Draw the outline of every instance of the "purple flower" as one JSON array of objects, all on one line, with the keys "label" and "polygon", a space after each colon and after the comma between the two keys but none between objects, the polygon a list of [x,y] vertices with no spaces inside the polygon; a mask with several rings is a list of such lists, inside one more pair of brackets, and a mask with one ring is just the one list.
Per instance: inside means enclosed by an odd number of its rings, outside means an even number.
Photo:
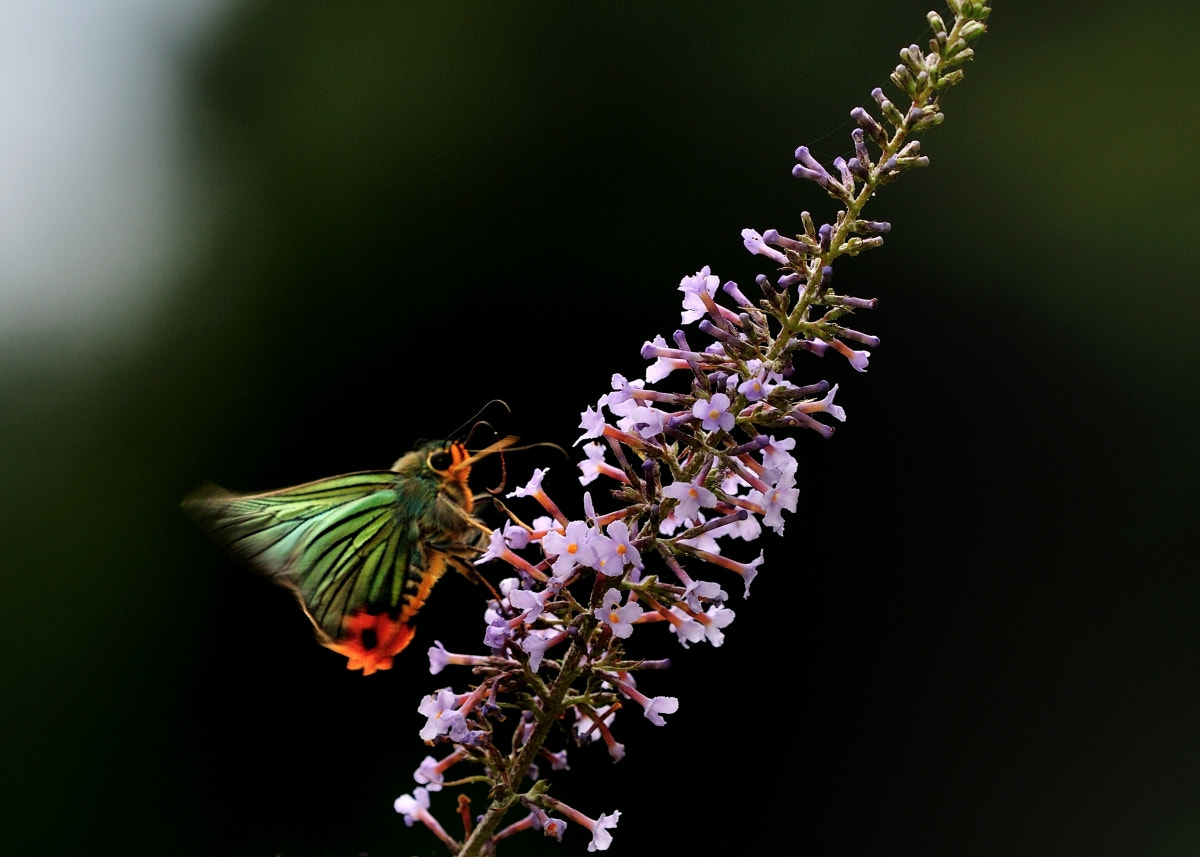
[{"label": "purple flower", "polygon": [[597,818],[591,831],[593,837],[588,847],[589,852],[608,850],[612,840],[612,835],[607,831],[616,827],[620,816],[620,811],[615,810],[611,815],[601,813]]},{"label": "purple flower", "polygon": [[584,521],[570,521],[567,526],[564,534],[554,531],[549,532],[542,538],[542,546],[547,555],[556,557],[553,563],[553,572],[555,576],[562,577],[579,565],[590,566],[595,558],[595,553],[590,544],[591,530]]},{"label": "purple flower", "polygon": [[426,756],[414,774],[414,778],[416,782],[425,786],[427,791],[441,791],[444,780],[442,771],[437,760],[430,756]]},{"label": "purple flower", "polygon": [[721,630],[730,624],[735,617],[734,611],[719,605],[712,605],[705,614],[709,621],[702,623],[705,635],[712,646],[718,647],[723,644],[724,636]]},{"label": "purple flower", "polygon": [[834,339],[828,345],[844,356],[855,370],[859,372],[866,372],[868,367],[870,352],[863,350],[852,350],[839,339]]},{"label": "purple flower", "polygon": [[599,437],[603,434],[605,426],[605,421],[603,416],[598,407],[594,410],[590,405],[581,415],[581,420],[579,427],[584,429],[584,433],[575,441],[575,445],[586,439],[593,439]]},{"label": "purple flower", "polygon": [[685,524],[684,518],[678,512],[678,506],[674,506],[670,510],[659,522],[659,532],[668,536],[673,535],[676,530]]},{"label": "purple flower", "polygon": [[719,283],[718,277],[711,274],[709,266],[706,265],[698,272],[690,277],[685,277],[680,281],[679,290],[684,292],[681,320],[683,324],[688,324],[698,320],[707,314],[707,308],[700,296],[701,290],[705,291],[709,297],[714,296]]},{"label": "purple flower", "polygon": [[[676,357],[667,357],[659,355],[647,369],[646,374],[646,382],[653,384],[665,378],[675,370],[688,367],[687,361]],[[667,349],[668,345],[662,336],[658,334],[649,345],[659,349]]]},{"label": "purple flower", "polygon": [[503,529],[504,540],[509,547],[514,550],[519,550],[525,548],[529,542],[529,531],[510,520],[505,522]]},{"label": "purple flower", "polygon": [[438,674],[448,665],[479,666],[490,662],[489,656],[453,654],[447,651],[439,641],[435,641],[434,645],[429,648],[428,653],[431,674]]},{"label": "purple flower", "polygon": [[606,394],[604,401],[610,412],[618,416],[627,416],[639,405],[638,400],[633,396],[634,392],[644,389],[644,383],[640,378],[630,382],[617,372],[611,378],[612,393]]},{"label": "purple flower", "polygon": [[739,573],[742,574],[744,585],[744,597],[748,597],[751,584],[753,580],[757,575],[757,569],[764,561],[764,553],[760,550],[759,556],[755,559],[747,563],[741,564],[741,569]]},{"label": "purple flower", "polygon": [[643,698],[644,715],[655,725],[660,726],[666,725],[662,715],[675,713],[679,707],[678,698],[667,696],[659,696],[651,698]]},{"label": "purple flower", "polygon": [[754,402],[764,399],[769,395],[770,389],[766,384],[765,377],[765,371],[761,369],[737,386],[737,391],[746,397],[747,401]]},{"label": "purple flower", "polygon": [[502,557],[509,548],[505,540],[503,532],[499,530],[494,530],[489,534],[487,550],[473,562],[477,565]]},{"label": "purple flower", "polygon": [[566,821],[562,819],[551,817],[547,817],[546,821],[543,822],[542,829],[544,835],[550,837],[554,837],[557,841],[561,842],[563,834],[568,825]]},{"label": "purple flower", "polygon": [[694,580],[687,583],[682,598],[694,612],[698,612],[704,609],[699,599],[703,598],[708,601],[724,601],[727,595],[716,582]]},{"label": "purple flower", "polygon": [[677,698],[665,696],[652,698],[646,696],[636,689],[631,678],[627,681],[623,681],[614,677],[610,679],[623,694],[642,706],[646,717],[658,727],[666,724],[661,714],[670,714],[678,710],[679,704]]},{"label": "purple flower", "polygon": [[688,483],[675,482],[662,488],[663,495],[678,501],[673,513],[679,518],[684,519],[696,519],[700,508],[710,508],[715,506],[717,501],[715,494],[698,481]]},{"label": "purple flower", "polygon": [[[721,549],[719,544],[716,539],[716,530],[712,531],[705,531],[694,537],[679,539],[680,543],[705,551],[715,554],[720,554]],[[704,518],[699,515],[693,522],[695,524],[704,524]]]},{"label": "purple flower", "polygon": [[783,511],[795,512],[798,501],[799,490],[793,487],[795,483],[794,474],[790,473],[783,473],[776,485],[761,499],[764,510],[763,523],[774,530],[779,535],[784,535],[784,521],[782,517]]},{"label": "purple flower", "polygon": [[417,710],[428,718],[426,724],[418,735],[424,740],[429,741],[440,735],[447,734],[452,741],[461,741],[468,731],[464,716],[457,710],[458,698],[450,689],[446,688],[423,698]]},{"label": "purple flower", "polygon": [[760,549],[759,557],[747,563],[739,562],[729,558],[706,552],[702,552],[698,555],[704,560],[736,573],[742,576],[745,588],[744,597],[748,597],[751,583],[757,574],[757,569],[764,561],[763,553]]},{"label": "purple flower", "polygon": [[741,233],[744,245],[749,252],[767,257],[782,266],[788,265],[787,257],[779,251],[767,245],[760,234],[755,230],[746,227]]},{"label": "purple flower", "polygon": [[731,469],[726,469],[722,471],[720,487],[723,492],[731,496],[738,496],[742,490],[748,487],[748,483],[735,471]]},{"label": "purple flower", "polygon": [[664,413],[650,406],[638,406],[633,409],[628,416],[624,417],[621,422],[622,429],[637,434],[646,440],[661,434],[665,424]]},{"label": "purple flower", "polygon": [[595,559],[590,566],[608,577],[619,576],[624,571],[624,565],[618,553],[616,544],[613,539],[596,531],[592,536],[591,542],[595,553]]},{"label": "purple flower", "polygon": [[542,749],[542,757],[549,760],[554,771],[570,770],[568,760],[567,751],[564,749],[555,753]]},{"label": "purple flower", "polygon": [[435,641],[433,646],[429,647],[428,654],[430,665],[430,673],[435,675],[439,673],[444,669],[448,662],[448,654],[443,645],[439,641]]},{"label": "purple flower", "polygon": [[733,428],[735,421],[734,415],[728,411],[731,401],[725,393],[714,393],[709,400],[700,399],[695,402],[692,411],[693,415],[702,422],[702,427],[707,431],[715,431],[720,430],[728,432]]},{"label": "purple flower", "polygon": [[672,608],[671,612],[673,617],[670,623],[670,630],[675,633],[680,644],[686,649],[693,643],[699,642],[705,638],[705,631],[703,625],[677,608]]},{"label": "purple flower", "polygon": [[846,417],[845,410],[840,406],[833,403],[839,385],[835,384],[827,393],[825,397],[819,401],[800,403],[796,408],[799,412],[804,413],[825,412],[840,422],[845,422]]},{"label": "purple flower", "polygon": [[531,631],[524,639],[521,647],[529,656],[529,666],[531,671],[536,672],[539,668],[551,638]]},{"label": "purple flower", "polygon": [[632,633],[632,623],[644,614],[639,606],[631,601],[623,607],[617,607],[621,600],[621,591],[611,587],[604,595],[601,607],[595,608],[594,615],[611,628],[614,636],[623,639],[628,638]]},{"label": "purple flower", "polygon": [[430,802],[427,789],[419,787],[414,790],[413,795],[405,794],[396,799],[394,803],[395,811],[403,815],[407,826],[411,827],[414,822],[427,812]]},{"label": "purple flower", "polygon": [[496,617],[489,622],[485,635],[484,644],[494,652],[502,652],[513,633],[513,629],[503,617]]},{"label": "purple flower", "polygon": [[726,537],[731,538],[738,538],[748,542],[752,542],[758,539],[762,531],[761,525],[757,516],[750,513],[746,518],[739,521],[735,521],[710,531],[711,535],[716,538]]},{"label": "purple flower", "polygon": [[507,498],[534,496],[542,490],[541,483],[549,468],[535,468],[532,477],[526,485],[518,488],[506,495]]},{"label": "purple flower", "polygon": [[763,466],[768,469],[777,469],[782,473],[796,473],[799,464],[789,451],[795,447],[796,439],[792,437],[777,440],[774,436],[770,436],[768,444],[762,448]]},{"label": "purple flower", "polygon": [[548,593],[544,590],[540,593],[536,593],[529,590],[515,589],[508,594],[509,604],[516,610],[526,612],[523,620],[526,625],[531,624],[541,616],[545,598]]},{"label": "purple flower", "polygon": [[581,473],[579,480],[581,485],[587,485],[594,481],[601,474],[601,465],[605,463],[605,448],[601,443],[591,442],[584,445],[583,450],[586,456],[586,460],[578,463]]},{"label": "purple flower", "polygon": [[615,552],[621,560],[622,567],[629,564],[640,567],[641,559],[639,552],[630,540],[630,535],[627,523],[623,520],[617,520],[608,525],[607,532],[613,543]]}]

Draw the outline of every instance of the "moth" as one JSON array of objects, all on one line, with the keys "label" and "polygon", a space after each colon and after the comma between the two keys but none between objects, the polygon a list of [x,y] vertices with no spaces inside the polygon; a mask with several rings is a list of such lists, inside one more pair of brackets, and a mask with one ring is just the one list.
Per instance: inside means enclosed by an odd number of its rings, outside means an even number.
[{"label": "moth", "polygon": [[490,530],[474,517],[475,498],[467,482],[473,465],[484,457],[510,447],[518,439],[510,435],[472,454],[461,441],[428,441],[400,458],[390,470],[360,472],[326,478],[289,488],[257,494],[237,494],[213,485],[203,486],[183,501],[184,510],[232,555],[272,581],[292,591],[315,629],[318,642],[349,659],[346,667],[368,674],[392,668],[393,659],[414,637],[413,620],[439,578],[452,567],[472,579],[481,580],[471,562],[483,552]]}]

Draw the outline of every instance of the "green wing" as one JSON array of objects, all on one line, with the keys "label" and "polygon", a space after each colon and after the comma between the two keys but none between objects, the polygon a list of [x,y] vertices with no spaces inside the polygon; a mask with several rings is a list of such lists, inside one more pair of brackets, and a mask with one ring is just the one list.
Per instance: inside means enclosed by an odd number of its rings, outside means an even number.
[{"label": "green wing", "polygon": [[405,601],[405,588],[427,565],[419,527],[421,511],[438,500],[436,487],[420,480],[406,479],[391,471],[372,471],[333,477],[278,491],[248,495],[236,494],[208,485],[185,500],[184,509],[216,540],[247,565],[295,592],[314,624],[327,640],[337,640],[343,634],[342,620],[357,610],[398,615]]}]

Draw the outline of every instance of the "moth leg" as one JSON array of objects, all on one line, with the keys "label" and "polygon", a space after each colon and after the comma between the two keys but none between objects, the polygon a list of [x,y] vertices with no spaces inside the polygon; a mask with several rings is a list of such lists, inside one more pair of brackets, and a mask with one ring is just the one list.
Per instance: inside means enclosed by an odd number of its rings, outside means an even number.
[{"label": "moth leg", "polygon": [[454,523],[464,524],[471,528],[481,532],[486,536],[490,536],[491,530],[468,511],[445,495],[441,494],[437,497],[436,512],[439,518],[436,528],[446,533],[452,532],[455,528]]},{"label": "moth leg", "polygon": [[484,577],[473,563],[467,562],[458,556],[447,555],[447,562],[467,578],[477,585],[481,584],[488,589],[495,600],[499,603],[502,597],[493,585]]},{"label": "moth leg", "polygon": [[515,524],[529,532],[533,532],[533,528],[524,522],[517,516],[498,498],[494,496],[490,496],[486,498],[479,498],[483,501],[489,501],[499,511],[509,518]]}]

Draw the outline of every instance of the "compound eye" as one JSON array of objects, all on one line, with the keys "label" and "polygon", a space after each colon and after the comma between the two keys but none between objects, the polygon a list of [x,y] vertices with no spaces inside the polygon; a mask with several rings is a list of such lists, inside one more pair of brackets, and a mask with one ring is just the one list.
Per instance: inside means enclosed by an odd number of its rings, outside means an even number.
[{"label": "compound eye", "polygon": [[440,450],[430,454],[427,460],[428,466],[433,470],[437,472],[444,472],[449,469],[453,463],[453,459],[450,453],[445,450]]}]

